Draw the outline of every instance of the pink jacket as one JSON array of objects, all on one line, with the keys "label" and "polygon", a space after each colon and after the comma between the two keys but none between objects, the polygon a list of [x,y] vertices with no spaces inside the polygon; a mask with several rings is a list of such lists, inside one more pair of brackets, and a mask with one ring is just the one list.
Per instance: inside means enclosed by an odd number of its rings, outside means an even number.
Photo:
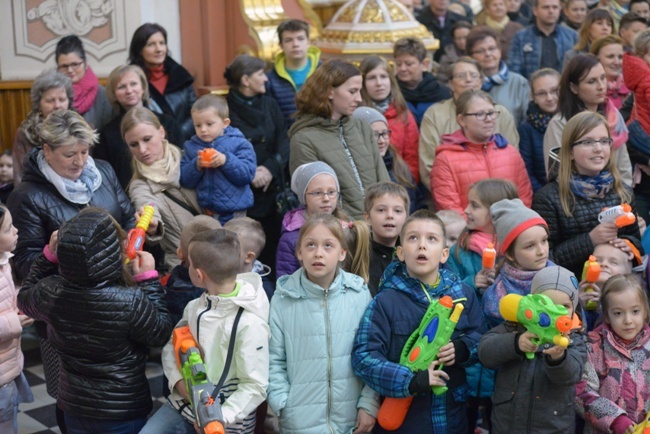
[{"label": "pink jacket", "polygon": [[23,369],[23,355],[20,346],[20,340],[22,329],[17,313],[17,292],[11,274],[11,268],[8,262],[10,256],[5,254],[0,260],[0,386],[8,383],[17,377]]},{"label": "pink jacket", "polygon": [[392,131],[391,142],[397,150],[399,155],[405,160],[417,185],[420,181],[419,168],[419,153],[418,149],[419,143],[419,131],[415,119],[410,110],[406,109],[406,113],[408,117],[405,123],[402,115],[398,115],[397,110],[393,102],[389,106],[384,115],[388,122],[388,128]]},{"label": "pink jacket", "polygon": [[632,110],[630,121],[634,120],[638,120],[645,132],[650,134],[650,65],[643,59],[626,52],[623,56],[623,75],[626,87],[634,92],[635,102],[634,106],[636,110]]},{"label": "pink jacket", "polygon": [[529,178],[522,158],[517,149],[509,145],[506,139],[499,134],[495,134],[488,144],[477,144],[469,142],[461,129],[452,134],[442,135],[442,143],[436,150],[436,155],[431,173],[431,188],[436,209],[441,210],[448,209],[455,210],[462,214],[469,203],[467,197],[469,188],[472,184],[480,180],[490,178],[500,178],[512,181],[517,186],[520,198],[527,207],[531,207],[533,194]]},{"label": "pink jacket", "polygon": [[588,356],[582,379],[576,386],[576,411],[586,419],[585,433],[609,433],[611,424],[618,416],[625,414],[636,423],[643,421],[650,398],[650,327],[646,324],[636,342],[627,347],[622,344],[607,324],[603,324],[589,333]]}]

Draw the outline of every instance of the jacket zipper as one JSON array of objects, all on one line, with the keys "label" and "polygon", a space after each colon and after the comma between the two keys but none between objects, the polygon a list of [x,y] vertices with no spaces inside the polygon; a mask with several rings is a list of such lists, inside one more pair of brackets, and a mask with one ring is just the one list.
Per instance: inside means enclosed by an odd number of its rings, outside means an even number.
[{"label": "jacket zipper", "polygon": [[331,413],[331,360],[330,345],[331,341],[329,321],[329,312],[327,302],[328,289],[325,289],[324,294],[324,301],[325,315],[327,350],[327,374],[328,390],[327,413],[327,423],[330,433],[335,434],[331,424],[330,411]]},{"label": "jacket zipper", "polygon": [[207,308],[203,311],[197,316],[197,333],[196,340],[199,345],[200,345],[200,339],[199,341],[200,333],[200,322],[202,315],[209,311],[211,308],[211,299],[207,298]]},{"label": "jacket zipper", "polygon": [[486,142],[483,146],[483,153],[485,158],[488,171],[488,178],[490,178],[492,177],[491,168],[490,162],[487,153],[487,144]]}]

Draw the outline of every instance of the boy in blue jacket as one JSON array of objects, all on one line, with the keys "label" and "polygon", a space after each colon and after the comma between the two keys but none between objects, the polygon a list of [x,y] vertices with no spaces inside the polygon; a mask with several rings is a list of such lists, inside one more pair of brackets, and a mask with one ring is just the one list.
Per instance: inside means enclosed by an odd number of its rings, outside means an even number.
[{"label": "boy in blue jacket", "polygon": [[[440,264],[445,262],[449,253],[446,243],[444,224],[432,211],[420,210],[411,215],[404,224],[400,237],[401,243],[396,252],[399,261],[392,261],[384,274],[379,293],[369,305],[362,319],[355,341],[352,357],[354,371],[365,383],[385,397],[407,397],[415,395],[403,424],[393,433],[467,433],[465,406],[467,391],[464,367],[477,361],[476,354],[479,339],[484,330],[482,313],[473,291],[449,270],[440,268]],[[401,352],[411,333],[417,329],[430,303],[445,295],[450,295],[454,301],[462,302],[465,307],[449,344],[441,347],[437,360],[427,370],[415,372],[399,364]],[[444,384],[450,389],[439,397],[432,394],[431,386]],[[377,425],[376,433],[389,432]],[[438,362],[445,364],[442,370],[437,369]]]},{"label": "boy in blue jacket", "polygon": [[[185,142],[181,168],[180,184],[184,187],[196,190],[199,205],[204,208],[205,213],[219,220],[222,225],[233,218],[245,216],[246,210],[254,204],[253,194],[250,185],[255,175],[257,164],[255,153],[252,145],[237,128],[231,127],[227,102],[224,98],[216,95],[209,94],[201,97],[193,104],[191,113],[196,133],[191,139]],[[205,156],[198,154],[205,149],[213,149],[212,153]]]}]

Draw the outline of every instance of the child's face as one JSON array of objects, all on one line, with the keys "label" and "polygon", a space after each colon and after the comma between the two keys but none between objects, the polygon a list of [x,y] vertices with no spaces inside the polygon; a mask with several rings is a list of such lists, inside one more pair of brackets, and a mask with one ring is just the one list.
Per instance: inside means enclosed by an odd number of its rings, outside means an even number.
[{"label": "child's face", "polygon": [[621,292],[607,294],[608,308],[605,314],[605,320],[611,327],[616,334],[623,339],[630,340],[635,338],[643,328],[645,320],[647,306],[644,306],[634,289],[630,288]]},{"label": "child's face", "polygon": [[409,87],[415,88],[423,79],[423,74],[427,69],[427,64],[426,60],[422,62],[414,55],[407,54],[403,54],[396,57],[395,60],[396,74],[398,79],[404,83]]},{"label": "child's face", "polygon": [[336,275],[339,265],[346,258],[346,250],[342,248],[341,243],[324,224],[319,224],[303,236],[296,253],[298,259],[302,264],[307,274],[308,279],[324,288],[329,288]]},{"label": "child's face", "polygon": [[539,107],[543,111],[550,114],[554,114],[558,110],[559,94],[559,78],[552,75],[545,75],[534,80],[533,85],[533,100]]},{"label": "child's face", "polygon": [[335,210],[338,202],[338,193],[336,181],[333,176],[323,173],[312,178],[307,187],[305,194],[305,208],[310,216],[320,213],[332,214]]},{"label": "child's face", "polygon": [[[516,239],[514,243],[514,257],[519,269],[527,271],[531,271],[540,270],[546,266],[549,254],[548,237],[547,233],[544,227],[540,226],[534,226],[522,232]],[[509,258],[511,260],[514,258]]]},{"label": "child's face", "polygon": [[404,237],[401,241],[401,245],[397,250],[397,255],[400,261],[404,261],[409,275],[429,285],[434,284],[438,276],[439,265],[447,260],[449,251],[446,245],[446,240],[444,236],[442,227],[437,222],[423,219],[419,219],[411,222],[404,229]]},{"label": "child's face", "polygon": [[2,155],[0,158],[0,183],[7,183],[13,181],[13,161],[11,156],[7,155]]},{"label": "child's face", "polygon": [[469,190],[468,197],[468,205],[465,210],[465,213],[467,217],[467,227],[471,230],[480,230],[487,233],[494,233],[494,227],[491,218],[489,208],[487,207],[481,202],[474,188]]},{"label": "child's face", "polygon": [[18,238],[18,231],[13,225],[12,217],[10,211],[5,209],[4,219],[0,228],[0,252],[4,253],[8,253],[13,251],[16,247],[17,242]]},{"label": "child's face", "polygon": [[451,248],[452,245],[456,243],[461,233],[466,226],[466,224],[463,220],[459,220],[450,223],[446,225],[445,230],[447,236],[446,239],[448,248]]},{"label": "child's face", "polygon": [[369,212],[365,214],[365,218],[372,230],[372,234],[373,240],[383,245],[390,246],[395,245],[401,231],[407,215],[405,204],[403,199],[397,196],[389,194],[386,194],[375,199]]},{"label": "child's face", "polygon": [[202,141],[210,143],[219,137],[223,135],[224,129],[229,125],[230,121],[228,118],[223,119],[218,115],[214,109],[208,109],[204,110],[191,112],[196,134]]},{"label": "child's face", "polygon": [[618,248],[609,244],[599,244],[594,250],[593,254],[601,267],[601,272],[597,283],[601,285],[605,283],[610,277],[623,274],[628,274],[632,272],[632,264],[625,252]]},{"label": "child's face", "polygon": [[574,312],[573,303],[568,294],[564,292],[559,290],[552,289],[550,290],[545,290],[542,294],[547,296],[551,299],[554,304],[563,306],[567,309],[569,317],[572,317]]}]

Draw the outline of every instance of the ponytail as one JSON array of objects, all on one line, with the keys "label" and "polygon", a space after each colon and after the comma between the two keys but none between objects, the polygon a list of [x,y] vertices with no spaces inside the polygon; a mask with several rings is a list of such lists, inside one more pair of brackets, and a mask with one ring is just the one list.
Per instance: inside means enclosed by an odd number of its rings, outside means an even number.
[{"label": "ponytail", "polygon": [[343,269],[348,272],[355,274],[361,277],[368,284],[369,278],[370,250],[371,246],[370,240],[371,236],[369,227],[365,221],[358,220],[349,222],[341,221],[345,228],[346,243],[348,250],[348,254],[343,264]]}]

